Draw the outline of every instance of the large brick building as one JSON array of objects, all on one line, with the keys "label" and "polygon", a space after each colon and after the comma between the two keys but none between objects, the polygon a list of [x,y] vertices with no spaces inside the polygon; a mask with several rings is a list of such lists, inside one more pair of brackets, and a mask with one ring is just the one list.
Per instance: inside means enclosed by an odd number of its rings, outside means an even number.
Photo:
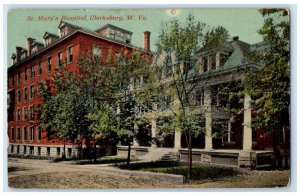
[{"label": "large brick building", "polygon": [[[38,42],[33,38],[27,38],[25,48],[17,46],[16,51],[12,56],[13,63],[8,69],[8,100],[7,104],[8,116],[8,135],[9,141],[8,154],[16,154],[25,156],[60,157],[63,151],[63,144],[60,140],[54,139],[48,140],[47,134],[38,123],[36,113],[33,107],[43,103],[38,93],[38,83],[52,76],[63,63],[66,63],[70,71],[75,71],[79,69],[76,60],[81,54],[91,50],[95,55],[99,55],[104,59],[110,50],[114,56],[117,51],[126,50],[130,53],[134,50],[138,50],[150,55],[150,32],[144,31],[144,48],[139,48],[131,45],[131,40],[132,32],[120,28],[112,25],[108,24],[94,31],[76,26],[63,21],[58,25],[59,35],[47,32],[43,36],[43,43]],[[76,144],[66,143],[66,157],[68,158],[77,156],[77,148]]]}]

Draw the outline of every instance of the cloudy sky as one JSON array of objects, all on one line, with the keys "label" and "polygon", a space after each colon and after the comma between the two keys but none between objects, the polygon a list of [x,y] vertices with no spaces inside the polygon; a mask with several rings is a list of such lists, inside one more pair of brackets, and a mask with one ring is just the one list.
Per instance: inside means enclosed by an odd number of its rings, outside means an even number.
[{"label": "cloudy sky", "polygon": [[42,37],[46,31],[51,33],[58,34],[58,25],[61,19],[63,19],[72,24],[87,28],[91,30],[95,30],[108,23],[112,24],[133,32],[132,40],[132,44],[142,48],[142,35],[144,31],[151,31],[151,50],[155,52],[155,43],[158,37],[161,21],[166,21],[172,18],[177,18],[183,22],[189,13],[193,14],[197,20],[205,23],[211,27],[221,25],[227,28],[231,36],[239,36],[241,40],[250,43],[255,43],[261,41],[261,37],[256,33],[263,23],[263,18],[260,14],[257,9],[223,9],[196,9],[117,9],[113,10],[101,9],[73,9],[65,10],[51,9],[53,10],[42,9],[31,10],[25,9],[12,9],[8,11],[7,32],[7,44],[8,48],[7,53],[8,66],[11,66],[11,55],[15,50],[16,46],[25,47],[25,42],[27,37],[31,37],[37,39],[37,41],[43,42]]}]

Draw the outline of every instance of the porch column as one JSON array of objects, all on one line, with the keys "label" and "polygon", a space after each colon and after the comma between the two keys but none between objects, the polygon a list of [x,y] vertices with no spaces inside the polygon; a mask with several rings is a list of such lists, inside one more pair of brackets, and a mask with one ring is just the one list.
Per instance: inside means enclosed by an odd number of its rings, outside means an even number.
[{"label": "porch column", "polygon": [[[151,134],[152,140],[156,137],[156,133],[157,129],[156,124],[156,119],[152,119],[151,122]],[[153,140],[151,143],[151,147],[156,147],[156,144],[153,143]]]},{"label": "porch column", "polygon": [[206,110],[205,113],[205,123],[206,127],[205,140],[205,149],[208,150],[212,149],[212,113],[211,104],[212,96],[211,89],[212,88],[208,87],[204,90],[204,109]]},{"label": "porch column", "polygon": [[216,68],[220,67],[220,52],[219,50],[216,54]]},{"label": "porch column", "polygon": [[175,130],[174,144],[174,148],[181,148],[181,132],[176,132]]},{"label": "porch column", "polygon": [[[139,145],[135,137],[133,139],[133,146],[139,146]],[[135,131],[139,128],[138,127],[135,123],[134,126],[134,132],[137,132]]]},{"label": "porch column", "polygon": [[243,150],[251,150],[252,148],[252,136],[251,119],[251,98],[249,94],[245,94],[244,101],[244,113],[243,134]]}]

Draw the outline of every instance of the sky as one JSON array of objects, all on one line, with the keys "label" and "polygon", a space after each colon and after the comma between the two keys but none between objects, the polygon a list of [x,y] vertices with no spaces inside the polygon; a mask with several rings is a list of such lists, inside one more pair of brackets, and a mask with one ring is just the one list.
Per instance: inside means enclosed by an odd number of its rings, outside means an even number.
[{"label": "sky", "polygon": [[[95,30],[108,23],[109,23],[133,32],[132,39],[132,44],[139,47],[143,46],[142,36],[144,31],[151,31],[151,50],[155,52],[155,44],[158,38],[161,21],[167,21],[173,18],[178,18],[183,24],[187,15],[191,13],[195,16],[195,19],[205,23],[210,27],[223,26],[228,30],[231,36],[239,36],[240,40],[247,42],[251,44],[259,42],[262,40],[260,36],[257,32],[259,28],[263,25],[263,18],[257,9],[243,8],[237,8],[231,9],[227,8],[215,9],[155,9],[150,9],[66,9],[62,10],[54,9],[12,9],[8,11],[7,30],[7,66],[11,66],[11,56],[15,51],[16,46],[25,47],[26,38],[30,37],[34,38],[38,41],[43,42],[43,36],[46,31],[51,33],[58,34],[58,26],[61,19],[72,24],[87,28],[91,30]],[[105,20],[99,20],[102,16],[111,17],[115,19],[109,18]]]}]

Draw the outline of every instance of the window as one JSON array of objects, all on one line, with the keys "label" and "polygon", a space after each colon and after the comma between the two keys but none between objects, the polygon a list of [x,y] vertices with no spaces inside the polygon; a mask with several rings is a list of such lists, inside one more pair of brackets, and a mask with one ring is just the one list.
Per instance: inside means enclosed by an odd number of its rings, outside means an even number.
[{"label": "window", "polygon": [[27,139],[27,127],[23,127],[23,141],[25,142]]},{"label": "window", "polygon": [[11,141],[14,141],[15,139],[15,132],[14,128],[11,128]]},{"label": "window", "polygon": [[228,102],[228,94],[224,93],[220,87],[221,86],[214,86],[212,89],[212,105],[226,107]]},{"label": "window", "polygon": [[34,65],[31,65],[30,70],[30,77],[31,79],[35,77],[35,74]]},{"label": "window", "polygon": [[17,83],[19,86],[20,84],[21,78],[21,74],[19,70],[18,70]]},{"label": "window", "polygon": [[14,153],[14,145],[11,145],[11,153]]},{"label": "window", "polygon": [[131,35],[125,34],[125,42],[126,44],[130,44],[131,39],[130,36]]},{"label": "window", "polygon": [[20,147],[21,146],[17,145],[17,154],[21,153],[20,152]]},{"label": "window", "polygon": [[252,127],[252,142],[255,142],[253,143],[257,142],[257,129],[254,127]]},{"label": "window", "polygon": [[93,56],[96,57],[101,58],[102,54],[102,50],[100,46],[96,45],[94,45],[93,48]]},{"label": "window", "polygon": [[212,126],[213,134],[215,139],[219,140],[220,144],[223,146],[226,141],[227,143],[229,139],[228,134],[229,134],[228,127],[228,120],[224,119],[213,119],[212,122]]},{"label": "window", "polygon": [[27,70],[25,66],[24,73],[24,80],[26,83],[27,79]]},{"label": "window", "polygon": [[206,72],[208,69],[208,57],[203,57],[203,72]]},{"label": "window", "polygon": [[218,87],[214,86],[212,89],[212,100],[211,104],[214,105],[218,106],[219,104],[219,102],[218,89],[219,91]]},{"label": "window", "polygon": [[42,155],[41,154],[41,147],[38,147],[38,156]]},{"label": "window", "polygon": [[52,58],[50,55],[47,59],[47,72],[50,72],[51,70],[51,64]]},{"label": "window", "polygon": [[34,139],[34,127],[30,127],[30,141],[33,141]]},{"label": "window", "polygon": [[25,102],[27,99],[27,88],[24,88],[24,96],[23,94],[24,98],[23,96]]},{"label": "window", "polygon": [[26,52],[23,52],[21,55],[21,60],[24,60],[26,57]]},{"label": "window", "polygon": [[118,31],[116,31],[115,34],[115,39],[119,41],[123,41],[122,42],[124,41],[123,34],[122,32]]},{"label": "window", "polygon": [[223,66],[226,62],[228,58],[228,55],[222,54],[220,54],[220,66]]},{"label": "window", "polygon": [[17,131],[16,135],[17,139],[17,141],[20,141],[20,128],[17,128],[16,132]]},{"label": "window", "polygon": [[17,109],[17,116],[16,114],[17,118],[17,121],[20,121],[21,119],[21,110],[19,109]]},{"label": "window", "polygon": [[197,89],[196,91],[195,98],[196,104],[203,105],[204,105],[204,90],[202,89]]},{"label": "window", "polygon": [[33,106],[29,106],[29,120],[33,120],[34,116],[34,110]]},{"label": "window", "polygon": [[71,47],[68,47],[68,58],[67,59],[68,63],[72,63],[73,59],[73,46],[69,46]]},{"label": "window", "polygon": [[23,149],[23,153],[26,154],[27,152],[27,146],[24,146]]},{"label": "window", "polygon": [[215,70],[216,68],[216,56],[215,55],[211,55],[210,57],[211,63],[211,70]]},{"label": "window", "polygon": [[39,60],[38,65],[38,74],[41,75],[42,73],[42,64],[41,60]]},{"label": "window", "polygon": [[38,135],[37,140],[40,141],[42,137],[42,134],[41,127],[37,127],[37,137]]},{"label": "window", "polygon": [[47,156],[50,157],[50,147],[47,147]]},{"label": "window", "polygon": [[26,121],[27,120],[28,110],[27,112],[27,107],[24,107],[23,110],[23,121]]},{"label": "window", "polygon": [[17,102],[20,102],[21,100],[21,94],[20,90],[18,90],[16,91],[17,95],[16,98],[17,96]]},{"label": "window", "polygon": [[30,146],[30,155],[34,155],[34,146]]},{"label": "window", "polygon": [[68,157],[71,157],[72,155],[72,148],[68,148]]},{"label": "window", "polygon": [[61,67],[63,63],[62,60],[62,52],[59,52],[57,56],[57,66],[60,67]]},{"label": "window", "polygon": [[60,147],[57,147],[57,156],[60,156]]},{"label": "window", "polygon": [[30,99],[34,99],[34,85],[33,85],[31,86],[30,87]]}]

